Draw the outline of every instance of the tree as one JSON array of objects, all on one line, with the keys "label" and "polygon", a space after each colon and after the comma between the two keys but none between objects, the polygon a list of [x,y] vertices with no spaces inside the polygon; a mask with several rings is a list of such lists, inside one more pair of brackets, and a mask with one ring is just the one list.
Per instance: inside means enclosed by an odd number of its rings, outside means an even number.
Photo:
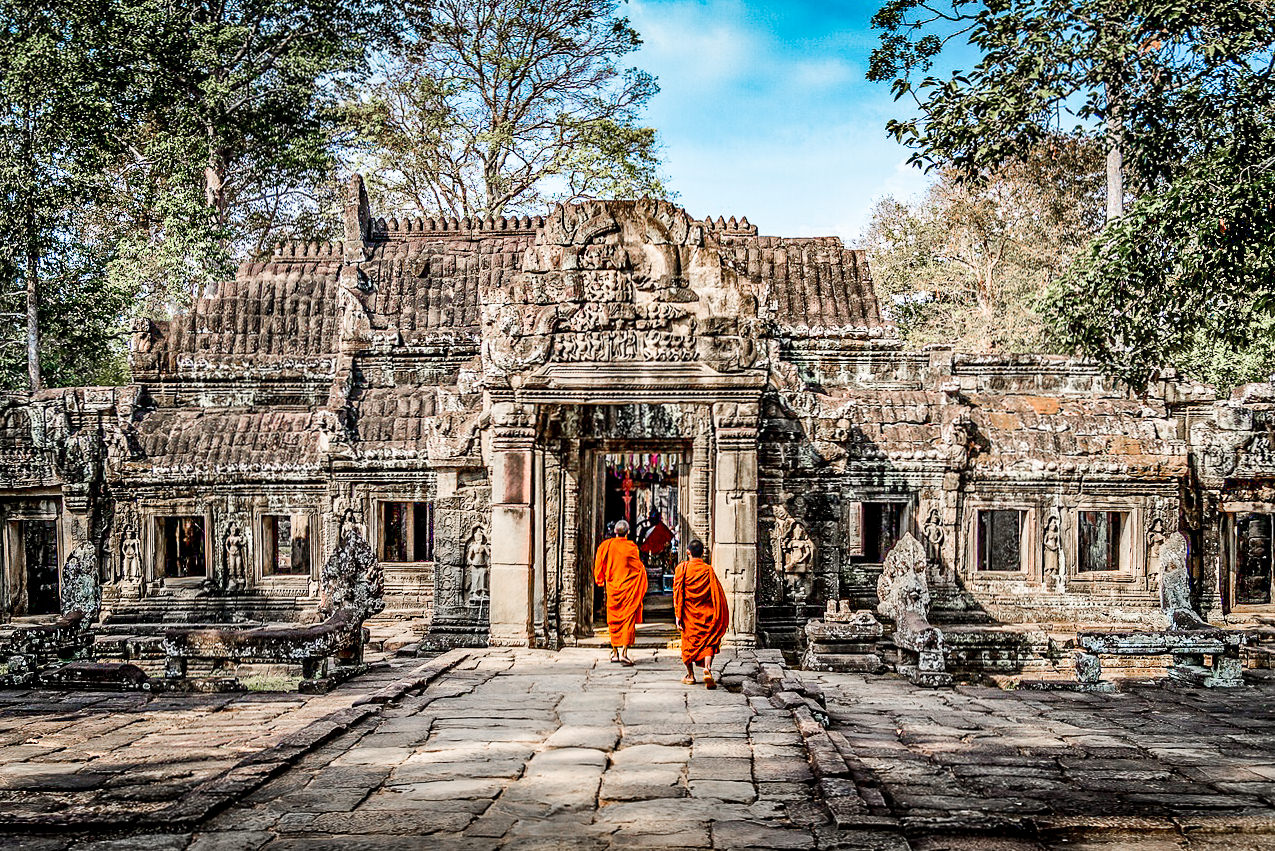
[{"label": "tree", "polygon": [[[950,165],[969,177],[1014,160],[1048,134],[1061,129],[1101,138],[1117,155],[1110,163],[1115,178],[1122,163],[1130,169],[1137,190],[1171,178],[1186,156],[1215,139],[1214,116],[1236,78],[1270,73],[1270,48],[1275,41],[1275,22],[1264,4],[1243,0],[1176,0],[888,0],[872,18],[883,37],[870,62],[869,80],[891,81],[896,97],[912,96],[921,110],[917,117],[891,121],[887,130],[902,142],[916,148],[914,163]],[[953,42],[971,45],[980,56],[971,71],[958,71],[943,79],[930,73]],[[1109,184],[1109,203],[1119,210],[1123,191],[1117,179]]]},{"label": "tree", "polygon": [[[332,129],[342,86],[366,70],[366,55],[389,38],[399,20],[377,4],[346,0],[249,0],[241,3],[138,0],[0,0],[0,208],[14,235],[0,250],[0,387],[15,388],[17,360],[7,346],[23,341],[29,389],[40,389],[48,375],[55,382],[77,383],[119,376],[125,330],[135,312],[162,313],[231,271],[235,255],[258,254],[280,236],[315,238],[334,234],[336,199]],[[18,289],[25,293],[22,330],[12,323]]]},{"label": "tree", "polygon": [[640,110],[658,90],[653,77],[636,69],[620,70],[618,60],[641,44],[638,35],[617,11],[617,0],[434,0],[426,13],[412,16],[415,34],[381,64],[377,86],[350,106],[351,122],[365,143],[353,160],[364,173],[379,207],[395,214],[437,214],[485,217],[543,207],[547,202],[598,196],[666,195],[658,174],[657,134],[639,123]]},{"label": "tree", "polygon": [[[1273,325],[1272,300],[1251,270],[1275,235],[1254,199],[1232,180],[1266,182],[1275,63],[1275,22],[1268,4],[1233,0],[889,0],[873,17],[883,39],[871,62],[870,79],[891,80],[897,97],[913,96],[919,109],[917,117],[891,121],[888,130],[915,150],[912,161],[925,167],[947,167],[968,182],[1018,160],[1041,139],[1061,128],[1101,142],[1108,148],[1108,226],[1083,257],[1050,291],[1045,312],[1057,345],[1091,356],[1136,387],[1146,383],[1160,364],[1173,363],[1199,376],[1204,364],[1236,357]],[[1200,255],[1204,232],[1219,219],[1202,203],[1217,191],[1234,205],[1220,235],[1225,249]],[[979,54],[971,70],[940,76],[934,68],[953,61],[946,49],[963,40]],[[1218,343],[1231,347],[1228,356],[1219,354]]]},{"label": "tree", "polygon": [[977,182],[962,181],[952,172],[943,172],[920,201],[908,205],[889,197],[877,203],[865,239],[875,283],[906,341],[917,345],[943,341],[973,351],[1030,351],[1048,347],[1037,303],[1042,293],[1101,226],[1102,151],[1094,144],[1074,137],[1053,136],[1036,148],[1025,162],[1011,164]]},{"label": "tree", "polygon": [[138,287],[162,292],[162,282],[174,278],[201,283],[224,276],[234,254],[259,254],[280,238],[331,236],[337,203],[332,188],[337,162],[332,140],[336,107],[343,92],[366,74],[368,53],[385,45],[399,24],[385,5],[354,0],[254,0],[242,4],[215,0],[177,4],[161,0],[115,0],[126,6],[137,25],[133,44],[121,46],[133,67],[129,125],[121,129],[128,156],[118,163],[114,175],[115,195],[129,223],[115,274],[134,275]]},{"label": "tree", "polygon": [[[37,4],[11,0],[0,1],[0,207],[10,237],[0,246],[0,303],[6,308],[2,316],[7,332],[0,360],[10,364],[13,378],[24,360],[27,385],[34,392],[45,383],[40,361],[42,293],[55,293],[60,285],[79,276],[87,253],[76,232],[75,214],[101,195],[94,174],[112,149],[110,105],[120,90],[119,75],[101,67],[96,59],[116,22],[109,8],[92,0]],[[15,357],[14,347],[21,346],[24,357]],[[12,389],[16,381],[3,382]]]},{"label": "tree", "polygon": [[1230,135],[1227,149],[1192,159],[1173,181],[1157,186],[1138,199],[1123,218],[1108,227],[1051,290],[1047,300],[1047,316],[1054,338],[1096,359],[1112,373],[1139,388],[1169,364],[1188,375],[1223,387],[1270,378],[1275,372],[1275,237],[1275,126],[1268,107],[1252,116],[1265,125],[1265,132],[1239,131]]}]

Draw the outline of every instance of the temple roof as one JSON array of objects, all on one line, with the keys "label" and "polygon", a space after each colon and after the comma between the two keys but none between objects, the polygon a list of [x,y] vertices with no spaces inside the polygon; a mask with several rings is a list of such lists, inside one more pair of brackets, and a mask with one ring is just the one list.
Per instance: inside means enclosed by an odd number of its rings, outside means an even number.
[{"label": "temple roof", "polygon": [[[141,378],[197,372],[236,375],[328,372],[340,347],[341,287],[358,285],[373,331],[398,332],[395,341],[411,347],[438,337],[478,337],[481,288],[508,284],[524,265],[524,255],[535,243],[547,220],[525,218],[483,222],[422,220],[414,222],[372,222],[354,260],[348,263],[349,243],[290,243],[279,246],[268,260],[242,263],[235,278],[222,284],[171,321],[154,324],[133,351],[134,371]],[[718,252],[723,268],[729,268],[758,295],[760,316],[797,337],[811,329],[871,329],[883,326],[864,251],[846,249],[837,238],[787,238],[760,236],[747,221],[705,220],[705,247]]]},{"label": "temple roof", "polygon": [[138,442],[145,455],[145,463],[152,473],[176,475],[182,477],[201,474],[274,473],[302,473],[319,469],[324,457],[319,446],[321,433],[319,415],[309,411],[190,408],[152,410],[137,423]]}]

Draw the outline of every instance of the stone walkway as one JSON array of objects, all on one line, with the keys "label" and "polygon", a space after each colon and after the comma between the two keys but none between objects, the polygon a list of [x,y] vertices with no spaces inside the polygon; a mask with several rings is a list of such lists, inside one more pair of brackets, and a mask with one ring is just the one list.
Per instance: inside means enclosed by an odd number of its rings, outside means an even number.
[{"label": "stone walkway", "polygon": [[325,696],[306,696],[293,693],[173,694],[0,690],[0,823],[74,823],[85,820],[129,822],[164,809],[247,758],[271,748],[319,719],[351,706],[356,700],[401,675],[401,671],[386,669],[369,673]]},{"label": "stone walkway", "polygon": [[[919,689],[898,678],[802,673],[823,688],[832,722],[820,740],[833,743],[850,775],[829,780],[806,726],[766,697],[684,686],[675,652],[646,648],[632,670],[607,663],[605,650],[576,648],[560,652],[492,650],[456,652],[423,664],[408,657],[319,698],[287,694],[161,696],[0,692],[0,848],[28,851],[131,851],[135,849],[610,849],[651,848],[1041,851],[1045,849],[1275,849],[1275,686],[1219,691],[1144,688],[1108,695],[1014,691],[987,688]],[[835,829],[821,801],[812,765],[830,794],[858,796],[860,809],[837,813],[845,829]],[[746,694],[763,690],[746,680]]]},{"label": "stone walkway", "polygon": [[866,800],[882,802],[918,847],[931,847],[914,837],[959,832],[985,837],[990,833],[1037,838],[1014,847],[1275,848],[1275,720],[1275,693],[1270,686],[1215,690],[1143,686],[1112,694],[1017,691],[972,686],[923,690],[899,678],[806,673],[823,685],[832,721],[831,732]]},{"label": "stone walkway", "polygon": [[825,815],[812,799],[811,772],[789,713],[730,692],[681,685],[677,656],[669,651],[647,651],[630,670],[610,663],[596,650],[567,649],[559,653],[486,651],[456,668],[422,696],[408,698],[365,731],[353,731],[302,760],[293,770],[210,822],[193,840],[190,848],[498,848],[813,848]]}]

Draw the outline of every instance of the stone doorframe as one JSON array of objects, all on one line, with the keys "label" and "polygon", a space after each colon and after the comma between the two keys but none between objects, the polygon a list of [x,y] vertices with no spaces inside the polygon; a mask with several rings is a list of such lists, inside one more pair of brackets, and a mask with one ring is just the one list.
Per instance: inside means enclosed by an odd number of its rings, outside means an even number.
[{"label": "stone doorframe", "polygon": [[758,485],[757,434],[762,376],[722,376],[728,380],[717,386],[645,387],[636,389],[619,380],[604,390],[591,381],[588,387],[545,386],[487,393],[487,406],[491,414],[491,504],[490,645],[495,646],[533,646],[536,642],[537,588],[543,590],[543,578],[537,576],[544,518],[536,517],[536,404],[581,405],[685,403],[711,405],[714,441],[711,510],[712,563],[728,593],[732,623],[725,642],[732,647],[756,646],[757,524]]}]

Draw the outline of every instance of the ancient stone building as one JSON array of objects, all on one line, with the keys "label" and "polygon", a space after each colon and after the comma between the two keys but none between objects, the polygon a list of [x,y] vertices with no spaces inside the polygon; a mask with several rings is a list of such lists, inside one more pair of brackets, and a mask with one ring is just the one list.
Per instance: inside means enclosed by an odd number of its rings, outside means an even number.
[{"label": "ancient stone building", "polygon": [[[591,634],[597,622],[591,555],[608,526],[622,517],[644,524],[657,509],[682,549],[692,535],[703,539],[731,597],[734,642],[793,644],[806,620],[832,598],[872,608],[884,553],[908,530],[927,547],[936,618],[990,622],[1139,622],[1158,613],[1158,547],[1175,530],[1189,533],[1197,607],[1212,621],[1262,614],[1271,607],[1275,490],[1275,394],[1267,385],[1218,402],[1209,389],[1165,378],[1140,397],[1114,387],[1090,366],[1059,358],[966,356],[944,348],[906,351],[882,319],[864,255],[837,240],[764,237],[746,220],[696,220],[665,202],[598,202],[566,207],[533,219],[397,221],[373,218],[358,178],[353,179],[342,243],[282,245],[267,262],[252,262],[173,321],[140,326],[131,344],[132,385],[59,390],[8,401],[0,435],[0,613],[19,618],[56,608],[59,564],[83,540],[97,545],[108,624],[304,619],[318,609],[317,570],[346,522],[362,526],[384,566],[389,613],[425,618],[436,642],[561,645]],[[656,593],[673,560],[650,565]]]}]

